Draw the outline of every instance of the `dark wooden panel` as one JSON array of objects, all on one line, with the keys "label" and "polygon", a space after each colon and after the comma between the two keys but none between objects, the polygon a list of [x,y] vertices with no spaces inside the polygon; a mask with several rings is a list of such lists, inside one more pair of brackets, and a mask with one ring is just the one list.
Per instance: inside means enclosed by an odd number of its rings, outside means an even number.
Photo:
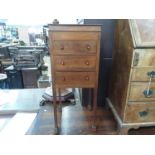
[{"label": "dark wooden panel", "polygon": [[117,20],[116,31],[115,36],[115,46],[113,54],[113,59],[111,72],[111,76],[109,84],[109,91],[108,95],[111,101],[114,105],[120,117],[123,119],[124,111],[126,103],[128,92],[128,85],[132,60],[133,48],[133,44],[129,27],[128,22],[128,20]]},{"label": "dark wooden panel", "polygon": [[[108,84],[109,76],[109,71],[111,66],[112,58],[112,53],[114,45],[114,40],[115,22],[117,22],[113,19],[84,19],[84,24],[102,24],[101,42],[100,62],[100,64],[99,69],[100,67],[99,74],[99,78],[98,95],[98,105],[99,105],[103,106],[105,102],[105,97],[107,96]],[[83,100],[82,105],[85,106],[88,102],[88,91],[87,89],[83,89],[82,92],[82,98]]]}]

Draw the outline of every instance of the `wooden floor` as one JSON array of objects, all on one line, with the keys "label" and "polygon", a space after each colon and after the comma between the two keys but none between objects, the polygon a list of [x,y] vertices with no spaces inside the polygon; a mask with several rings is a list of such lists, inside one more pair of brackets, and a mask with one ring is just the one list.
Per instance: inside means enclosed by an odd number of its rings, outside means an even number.
[{"label": "wooden floor", "polygon": [[[64,106],[63,104],[63,110],[62,114],[61,127],[60,135],[117,135],[117,125],[109,108],[108,110],[103,107],[98,108],[98,118],[97,116],[98,124],[98,130],[94,133],[91,129],[91,125],[92,115],[91,111],[85,108],[84,108],[79,104],[73,105],[69,104],[65,104]],[[53,111],[51,103],[47,104],[41,108],[37,118],[32,125],[31,128],[28,133],[30,135],[53,135],[54,133],[54,126]],[[155,127],[149,127],[145,128],[142,128],[135,130],[128,131],[130,135],[146,135],[155,134]]]},{"label": "wooden floor", "polygon": [[[116,135],[117,133],[117,125],[112,113],[110,109],[106,109],[105,107],[98,107],[97,116],[97,120],[98,128],[96,132],[93,132],[91,129],[93,114],[92,116],[92,111],[86,108],[82,107],[81,103],[80,102],[78,93],[77,91],[76,100],[76,104],[74,105],[70,103],[63,103],[62,116],[61,125],[61,129],[60,134],[63,135]],[[28,132],[26,133],[29,135],[55,135],[54,128],[53,107],[52,103],[48,103],[41,107],[38,113],[36,118],[32,124]],[[155,127],[144,127],[146,128],[142,128],[135,130],[128,131],[130,135],[146,135],[155,134]],[[0,132],[12,118],[15,115],[0,115]],[[29,97],[25,97],[31,94],[32,95],[31,91],[28,93],[24,93],[26,96],[23,98],[28,100],[29,103]],[[30,103],[37,102],[42,98],[39,98],[40,94],[35,101],[36,96],[32,101],[34,101]]]}]

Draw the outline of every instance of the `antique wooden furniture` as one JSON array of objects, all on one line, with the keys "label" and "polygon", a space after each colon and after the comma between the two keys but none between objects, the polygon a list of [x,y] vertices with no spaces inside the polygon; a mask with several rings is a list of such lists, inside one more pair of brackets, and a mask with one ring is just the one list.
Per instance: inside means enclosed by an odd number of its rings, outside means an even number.
[{"label": "antique wooden furniture", "polygon": [[49,43],[51,59],[52,73],[53,96],[54,107],[54,111],[55,127],[57,132],[59,128],[59,122],[57,114],[56,93],[56,89],[58,88],[59,97],[61,93],[60,88],[94,88],[94,94],[93,111],[94,113],[93,128],[95,128],[95,119],[96,115],[97,97],[98,77],[99,67],[100,45],[100,36],[101,26],[93,25],[49,25]]},{"label": "antique wooden furniture", "polygon": [[133,128],[137,128],[145,126],[155,126],[155,65],[155,20],[117,20],[115,39],[115,46],[113,56],[112,72],[111,76],[109,92],[107,100],[108,104],[112,110],[116,119],[118,123],[119,129],[120,134],[127,134],[129,129]]}]

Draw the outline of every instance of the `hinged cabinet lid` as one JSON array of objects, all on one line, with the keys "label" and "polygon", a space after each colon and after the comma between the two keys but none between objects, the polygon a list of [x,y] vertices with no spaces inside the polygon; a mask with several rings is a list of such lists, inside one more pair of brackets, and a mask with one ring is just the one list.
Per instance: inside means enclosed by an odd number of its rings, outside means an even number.
[{"label": "hinged cabinet lid", "polygon": [[139,48],[144,47],[155,47],[155,19],[131,19],[133,20],[129,20],[129,22],[130,26],[133,39],[135,47]]}]

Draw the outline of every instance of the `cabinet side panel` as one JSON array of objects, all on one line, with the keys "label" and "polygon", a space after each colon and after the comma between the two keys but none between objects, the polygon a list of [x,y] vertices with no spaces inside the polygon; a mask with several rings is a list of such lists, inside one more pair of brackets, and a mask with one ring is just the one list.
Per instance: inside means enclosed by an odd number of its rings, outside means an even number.
[{"label": "cabinet side panel", "polygon": [[109,83],[109,91],[108,95],[110,99],[121,118],[123,121],[123,119],[125,108],[127,98],[128,90],[128,85],[130,74],[130,70],[132,61],[133,47],[133,43],[130,31],[128,20],[124,19],[126,20],[117,20],[116,26],[115,37],[115,44],[113,54],[113,59],[111,71],[111,79]]}]

